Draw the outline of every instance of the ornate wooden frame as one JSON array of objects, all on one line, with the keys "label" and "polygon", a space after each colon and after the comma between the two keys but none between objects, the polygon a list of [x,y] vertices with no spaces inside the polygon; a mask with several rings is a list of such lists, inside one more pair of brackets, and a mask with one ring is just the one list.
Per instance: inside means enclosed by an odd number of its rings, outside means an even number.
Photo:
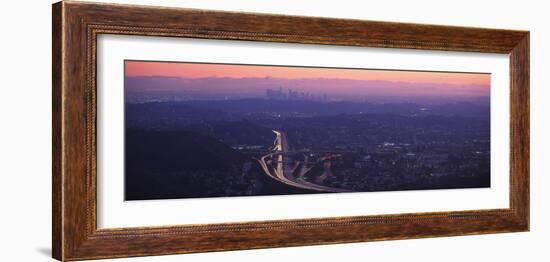
[{"label": "ornate wooden frame", "polygon": [[[53,257],[61,261],[213,251],[369,241],[524,231],[529,231],[529,31],[519,31],[382,22],[223,12],[187,9],[72,2],[58,2],[53,5],[53,94],[53,138]],[[186,225],[143,228],[97,229],[96,222],[96,43],[98,34],[118,34],[301,43],[336,45],[495,53],[510,54],[510,208],[472,211],[421,213],[271,221],[263,222]]]}]

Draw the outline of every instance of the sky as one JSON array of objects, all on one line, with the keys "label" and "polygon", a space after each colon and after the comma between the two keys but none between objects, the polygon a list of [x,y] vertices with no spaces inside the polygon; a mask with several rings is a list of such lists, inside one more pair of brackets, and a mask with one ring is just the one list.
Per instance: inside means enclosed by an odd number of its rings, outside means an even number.
[{"label": "sky", "polygon": [[[412,71],[327,68],[250,65],[165,62],[125,61],[125,77],[142,79],[140,83],[134,84],[128,88],[145,88],[151,91],[155,89],[162,90],[193,90],[197,92],[231,92],[232,87],[236,93],[265,94],[265,89],[280,86],[299,91],[334,94],[343,93],[350,95],[381,95],[396,96],[402,95],[443,96],[460,96],[469,97],[490,96],[490,74]],[[172,78],[172,81],[143,81],[148,78],[154,79]]]}]

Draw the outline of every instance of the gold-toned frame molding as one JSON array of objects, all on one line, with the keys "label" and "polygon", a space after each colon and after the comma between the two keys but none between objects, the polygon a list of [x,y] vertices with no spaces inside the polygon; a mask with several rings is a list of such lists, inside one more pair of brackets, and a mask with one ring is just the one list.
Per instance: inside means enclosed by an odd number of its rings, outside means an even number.
[{"label": "gold-toned frame molding", "polygon": [[[209,11],[202,10],[62,1],[53,5],[52,86],[53,168],[53,257],[62,261],[152,255],[338,243],[524,231],[529,231],[529,31],[519,31],[368,21]],[[344,217],[285,220],[261,222],[232,223],[135,228],[97,229],[96,170],[96,68],[97,38],[99,34],[137,35],[316,44],[453,51],[461,51],[510,54],[510,207],[506,209]]]}]

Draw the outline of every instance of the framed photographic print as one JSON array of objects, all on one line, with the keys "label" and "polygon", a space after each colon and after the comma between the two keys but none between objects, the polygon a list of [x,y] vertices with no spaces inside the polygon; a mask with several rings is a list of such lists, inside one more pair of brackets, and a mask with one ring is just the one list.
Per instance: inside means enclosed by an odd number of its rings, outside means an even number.
[{"label": "framed photographic print", "polygon": [[507,30],[257,14],[65,1],[53,4],[53,257],[61,261],[337,243],[525,231],[529,231],[529,32]]}]

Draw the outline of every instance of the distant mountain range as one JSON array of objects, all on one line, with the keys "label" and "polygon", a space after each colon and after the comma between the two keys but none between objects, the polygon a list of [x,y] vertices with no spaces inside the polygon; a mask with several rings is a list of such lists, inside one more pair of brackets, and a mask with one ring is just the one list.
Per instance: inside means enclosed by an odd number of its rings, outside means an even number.
[{"label": "distant mountain range", "polygon": [[484,104],[471,102],[459,102],[431,105],[425,105],[413,103],[379,103],[357,102],[331,102],[327,103],[312,101],[286,101],[259,99],[241,99],[239,100],[199,101],[177,102],[157,102],[137,104],[126,104],[126,123],[128,127],[143,127],[152,128],[169,125],[173,127],[190,125],[207,121],[239,121],[283,114],[283,118],[293,114],[306,114],[310,116],[326,116],[344,114],[388,114],[408,116],[418,116],[435,115],[490,118],[490,107],[488,103]]}]

